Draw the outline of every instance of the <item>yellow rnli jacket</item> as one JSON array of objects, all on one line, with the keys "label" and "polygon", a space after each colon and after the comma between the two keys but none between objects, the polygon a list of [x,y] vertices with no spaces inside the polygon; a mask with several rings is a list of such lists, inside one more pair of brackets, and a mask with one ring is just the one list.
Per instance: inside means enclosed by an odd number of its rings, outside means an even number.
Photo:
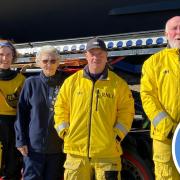
[{"label": "yellow rnli jacket", "polygon": [[16,115],[16,108],[20,92],[24,82],[25,78],[22,74],[18,73],[13,79],[7,80],[0,80],[0,115]]},{"label": "yellow rnli jacket", "polygon": [[141,86],[140,90],[143,107],[145,111],[151,122],[151,137],[155,139],[164,141],[165,140],[171,139],[173,133],[175,128],[180,121],[180,54],[178,49],[173,49],[165,48],[165,49],[151,56],[144,64],[142,70]]},{"label": "yellow rnli jacket", "polygon": [[105,158],[117,157],[122,154],[122,150],[119,143],[116,139],[117,134],[122,140],[128,132],[130,130],[134,114],[134,103],[131,92],[128,87],[127,83],[115,74],[108,70],[94,83],[87,74],[85,70],[81,70],[70,77],[66,79],[59,92],[55,106],[55,127],[60,137],[64,139],[64,149],[65,153],[73,154],[88,157],[107,157]]}]

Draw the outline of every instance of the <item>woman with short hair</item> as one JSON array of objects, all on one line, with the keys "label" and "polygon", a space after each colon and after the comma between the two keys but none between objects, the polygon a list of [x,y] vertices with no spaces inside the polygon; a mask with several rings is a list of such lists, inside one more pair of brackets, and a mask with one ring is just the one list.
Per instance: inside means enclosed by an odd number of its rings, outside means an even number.
[{"label": "woman with short hair", "polygon": [[30,77],[26,79],[25,84],[22,90],[20,97],[18,108],[17,120],[15,124],[16,136],[16,146],[23,156],[24,165],[23,172],[23,176],[24,180],[60,180],[61,175],[63,175],[63,165],[65,157],[62,151],[62,139],[61,141],[54,127],[54,104],[58,92],[60,87],[63,82],[65,77],[63,72],[57,70],[61,58],[60,57],[57,49],[51,46],[44,46],[39,51],[36,56],[36,62],[43,71],[39,75]]}]

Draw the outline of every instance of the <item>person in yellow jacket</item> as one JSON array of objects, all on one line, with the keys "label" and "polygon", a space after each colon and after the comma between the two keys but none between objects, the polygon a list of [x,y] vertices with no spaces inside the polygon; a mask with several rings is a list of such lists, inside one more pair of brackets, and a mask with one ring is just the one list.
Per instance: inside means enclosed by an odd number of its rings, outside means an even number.
[{"label": "person in yellow jacket", "polygon": [[156,180],[179,180],[180,176],[177,171],[172,159],[171,145],[172,141],[172,137],[175,129],[177,125],[180,121],[180,16],[175,16],[167,21],[165,30],[165,34],[168,42],[168,47],[157,53],[153,55],[147,60],[144,63],[142,70],[141,86],[140,90],[143,107],[147,115],[151,122],[151,136],[153,140],[153,159],[155,166],[155,174]]},{"label": "person in yellow jacket", "polygon": [[120,143],[130,130],[134,115],[134,100],[126,82],[107,68],[107,54],[105,42],[97,37],[88,41],[86,48],[86,56],[88,64],[84,69],[77,72],[65,80],[65,81],[60,90],[55,105],[55,127],[59,135],[64,141],[64,152],[68,154],[64,165],[65,169],[65,180],[73,180],[75,179],[80,180],[84,179],[89,180],[94,177],[98,180],[119,180],[120,178],[121,163],[120,156],[122,155],[122,151]]},{"label": "person in yellow jacket", "polygon": [[15,146],[15,139],[14,124],[16,117],[16,109],[19,96],[22,87],[24,82],[25,78],[22,74],[17,72],[10,69],[11,64],[14,62],[17,56],[17,53],[12,43],[6,40],[1,39],[0,42],[0,140],[2,144],[3,148],[1,172],[0,176],[2,176],[2,179],[15,180],[19,180],[21,175],[20,154],[16,149]]}]

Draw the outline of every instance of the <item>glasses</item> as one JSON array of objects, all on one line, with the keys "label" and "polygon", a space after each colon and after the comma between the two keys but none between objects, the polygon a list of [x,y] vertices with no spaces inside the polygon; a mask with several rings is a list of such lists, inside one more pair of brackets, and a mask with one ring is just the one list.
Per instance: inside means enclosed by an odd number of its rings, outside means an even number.
[{"label": "glasses", "polygon": [[47,63],[51,64],[54,64],[58,61],[55,59],[51,59],[53,60],[42,60],[43,65],[44,64],[49,64]]}]

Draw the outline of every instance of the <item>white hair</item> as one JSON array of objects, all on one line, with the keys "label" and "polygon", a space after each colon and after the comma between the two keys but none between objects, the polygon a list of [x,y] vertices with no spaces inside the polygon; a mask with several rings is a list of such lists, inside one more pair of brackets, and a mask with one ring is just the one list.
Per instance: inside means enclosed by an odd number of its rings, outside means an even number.
[{"label": "white hair", "polygon": [[61,57],[57,49],[53,46],[49,45],[44,45],[46,46],[42,46],[40,50],[37,52],[35,62],[36,60],[36,63],[40,60],[41,56],[46,53],[51,53],[53,54],[58,58],[56,59],[60,61],[61,59]]}]

